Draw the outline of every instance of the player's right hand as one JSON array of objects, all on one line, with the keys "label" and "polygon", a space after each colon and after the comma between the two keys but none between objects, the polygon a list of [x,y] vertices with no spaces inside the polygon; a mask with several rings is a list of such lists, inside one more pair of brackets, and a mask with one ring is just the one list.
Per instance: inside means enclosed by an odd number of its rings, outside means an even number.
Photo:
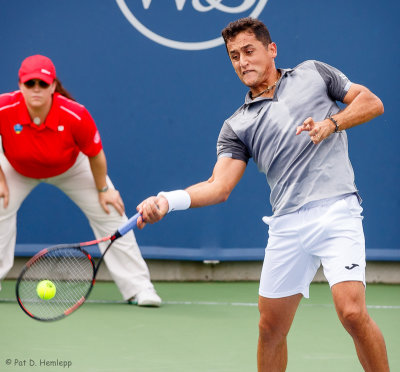
[{"label": "player's right hand", "polygon": [[153,196],[148,198],[143,201],[137,206],[137,210],[141,215],[137,221],[137,225],[139,229],[143,229],[147,223],[153,224],[159,221],[168,213],[169,207],[167,199],[162,196],[157,197]]}]

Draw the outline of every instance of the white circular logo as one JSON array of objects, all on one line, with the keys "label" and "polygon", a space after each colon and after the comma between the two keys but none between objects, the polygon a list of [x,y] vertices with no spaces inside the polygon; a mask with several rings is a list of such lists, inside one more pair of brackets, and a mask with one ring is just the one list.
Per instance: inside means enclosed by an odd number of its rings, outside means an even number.
[{"label": "white circular logo", "polygon": [[[172,48],[184,50],[201,50],[216,47],[224,43],[222,37],[204,41],[196,42],[187,42],[174,40],[162,36],[152,31],[141,23],[133,14],[127,5],[125,0],[115,0],[126,19],[140,32],[146,37],[159,44]],[[193,10],[201,13],[208,12],[212,10],[217,10],[221,12],[233,14],[238,13],[243,13],[253,8],[253,9],[248,16],[255,18],[259,16],[267,3],[268,0],[242,0],[242,4],[235,6],[228,6],[223,4],[223,0],[191,0],[192,4]],[[175,1],[177,11],[182,11],[186,3],[190,3],[190,0],[166,0],[171,2]],[[143,5],[144,10],[149,10],[152,2],[152,0],[141,0]],[[140,0],[136,0],[135,1],[140,2]]]}]

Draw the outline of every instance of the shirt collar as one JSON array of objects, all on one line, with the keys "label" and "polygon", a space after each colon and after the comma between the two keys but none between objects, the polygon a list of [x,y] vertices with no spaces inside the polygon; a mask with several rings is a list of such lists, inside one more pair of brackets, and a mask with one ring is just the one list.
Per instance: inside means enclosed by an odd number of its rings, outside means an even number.
[{"label": "shirt collar", "polygon": [[20,93],[19,101],[20,103],[18,111],[18,119],[20,124],[25,125],[29,125],[34,128],[38,130],[42,130],[46,128],[52,129],[57,132],[59,123],[59,110],[58,99],[59,93],[54,93],[53,95],[51,108],[46,118],[44,123],[37,125],[31,120],[23,95]]},{"label": "shirt collar", "polygon": [[[258,102],[264,100],[271,100],[271,98],[265,97],[259,97],[253,100],[251,97],[250,93],[252,92],[248,91],[245,97],[245,104],[248,105],[252,103]],[[277,87],[278,88],[282,80],[283,79],[284,79],[286,75],[292,72],[294,70],[291,68],[287,68],[289,69],[279,69],[279,70],[281,73],[281,77]]]}]

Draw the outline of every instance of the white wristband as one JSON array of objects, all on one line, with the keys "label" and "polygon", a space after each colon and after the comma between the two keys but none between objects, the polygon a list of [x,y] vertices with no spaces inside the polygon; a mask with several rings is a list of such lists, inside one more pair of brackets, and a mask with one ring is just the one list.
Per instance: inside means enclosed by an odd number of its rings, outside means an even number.
[{"label": "white wristband", "polygon": [[161,191],[163,192],[159,192],[157,196],[162,196],[166,198],[168,202],[169,206],[169,208],[168,213],[172,211],[181,210],[185,210],[189,208],[191,204],[191,200],[190,196],[188,192],[184,190],[175,190],[173,191],[167,192]]}]

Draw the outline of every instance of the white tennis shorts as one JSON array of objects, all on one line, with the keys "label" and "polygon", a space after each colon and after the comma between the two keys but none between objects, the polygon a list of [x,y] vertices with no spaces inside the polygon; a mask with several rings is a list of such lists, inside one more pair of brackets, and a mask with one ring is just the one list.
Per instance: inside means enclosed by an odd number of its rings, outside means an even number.
[{"label": "white tennis shorts", "polygon": [[361,281],[365,284],[365,242],[362,224],[361,208],[356,194],[352,194],[308,203],[296,212],[276,217],[264,217],[263,221],[269,225],[269,236],[260,281],[259,295],[268,298],[281,298],[301,293],[304,297],[309,298],[309,286],[322,262],[324,274],[331,287],[337,283],[345,281]]}]

